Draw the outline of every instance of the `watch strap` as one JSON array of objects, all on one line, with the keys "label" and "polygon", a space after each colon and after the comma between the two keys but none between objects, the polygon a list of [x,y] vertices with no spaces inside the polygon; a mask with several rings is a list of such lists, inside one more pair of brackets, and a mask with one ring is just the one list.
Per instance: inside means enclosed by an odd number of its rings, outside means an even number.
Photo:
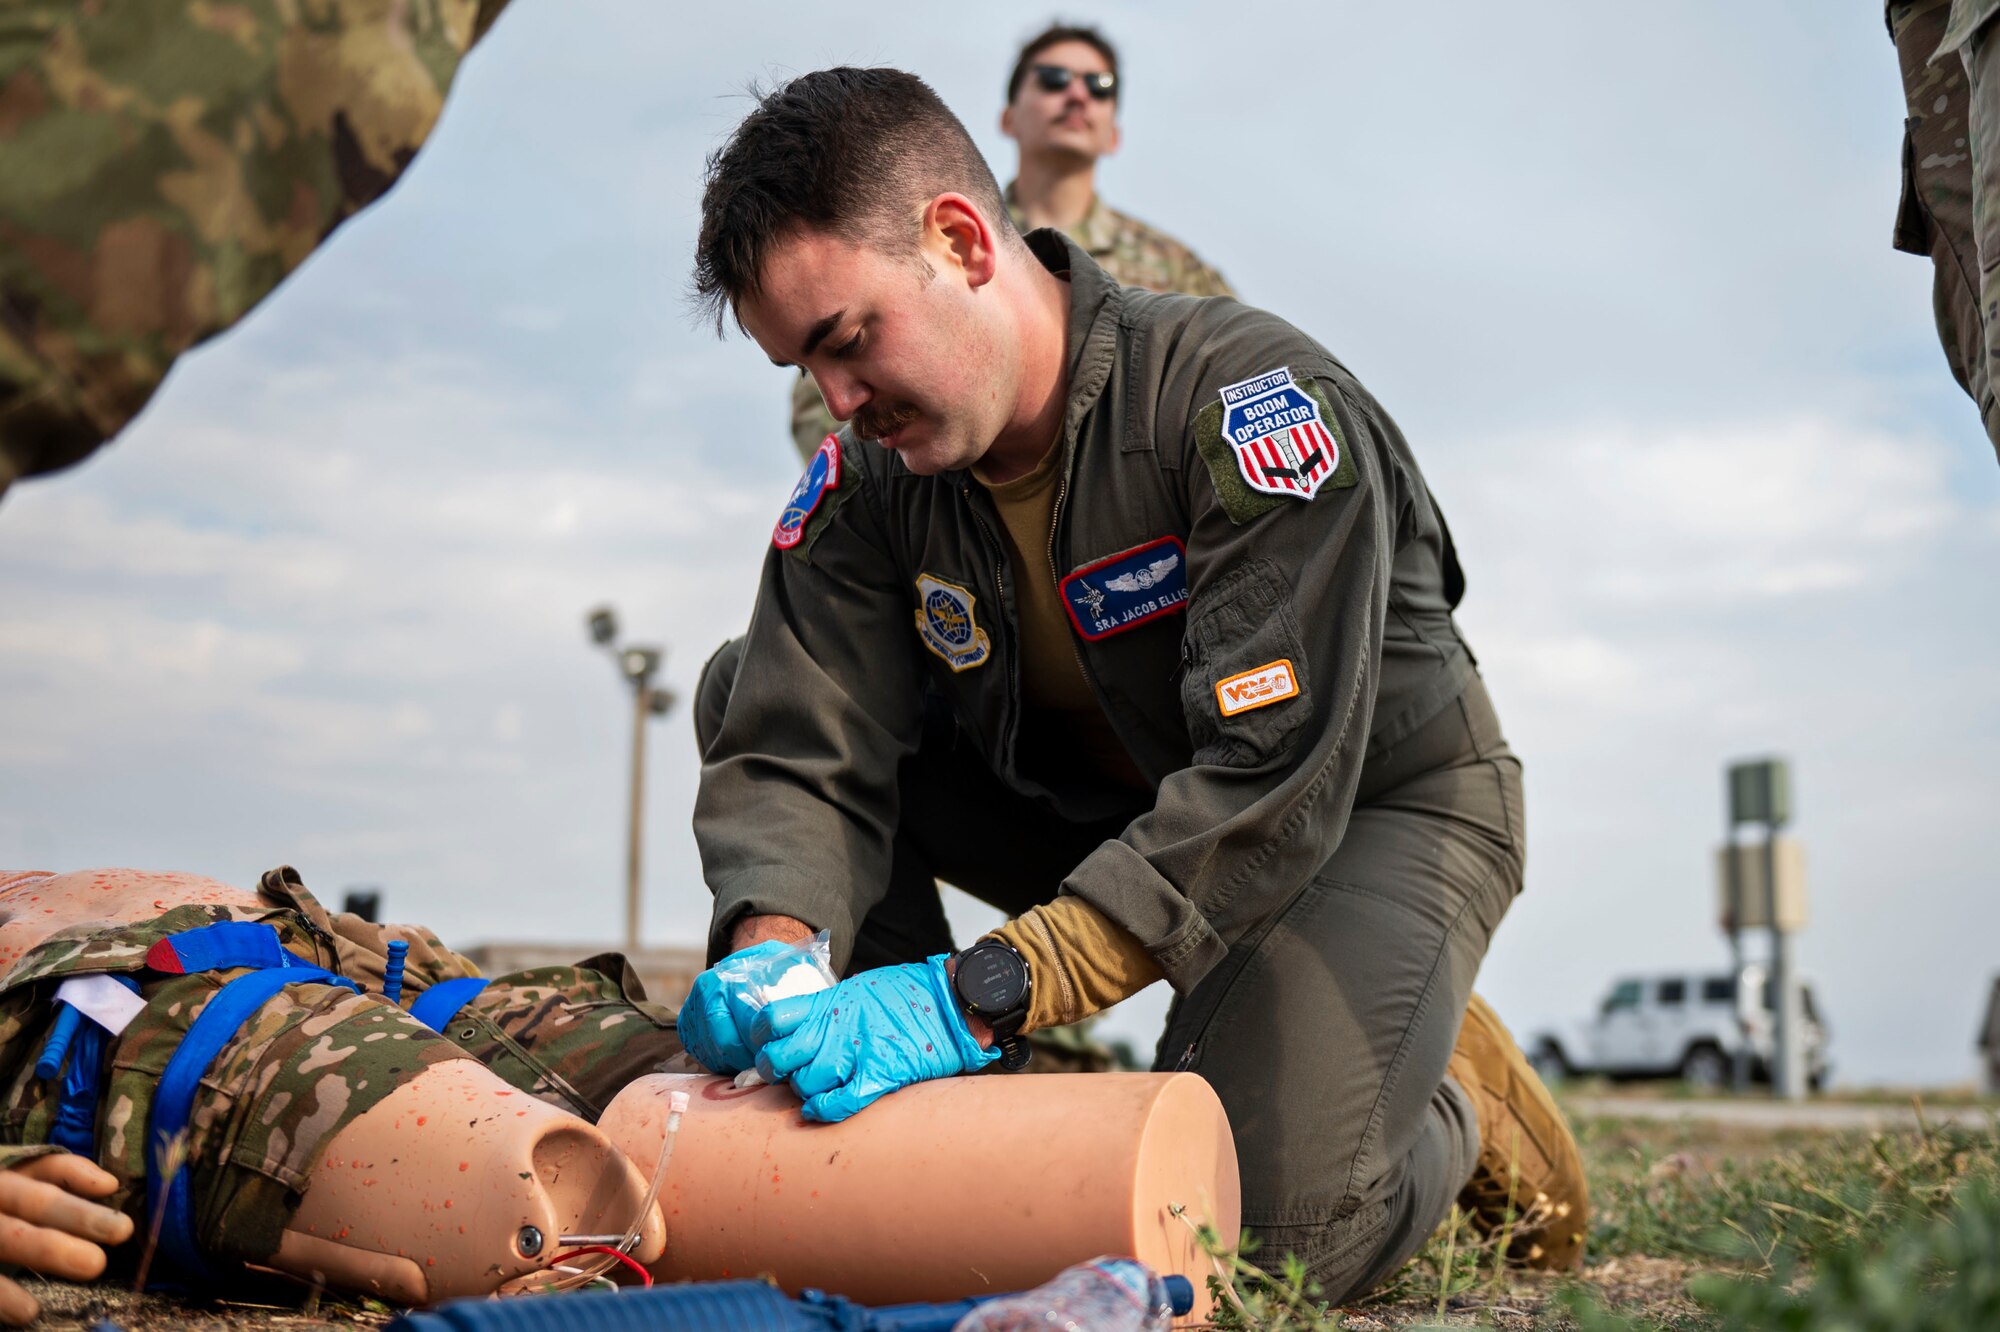
[{"label": "watch strap", "polygon": [[1018,961],[1023,979],[1021,994],[1014,1006],[1002,1013],[992,1014],[976,1008],[954,984],[953,993],[963,1012],[980,1018],[992,1031],[1002,1068],[1013,1072],[1028,1065],[1032,1053],[1025,1037],[1019,1034],[1027,1018],[1033,985],[1032,971],[1026,957],[1005,940],[989,936],[978,941],[960,954],[959,968],[963,968],[965,955],[984,948],[1004,949]]}]

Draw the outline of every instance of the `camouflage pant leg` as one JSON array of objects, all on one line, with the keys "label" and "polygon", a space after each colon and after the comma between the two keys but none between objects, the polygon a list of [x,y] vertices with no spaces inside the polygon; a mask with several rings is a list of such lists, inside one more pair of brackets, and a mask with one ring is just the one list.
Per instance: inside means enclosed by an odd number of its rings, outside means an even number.
[{"label": "camouflage pant leg", "polygon": [[1991,434],[1994,414],[1985,322],[1981,317],[1979,248],[1974,225],[1974,157],[1969,124],[1969,84],[1964,66],[1955,58],[1931,62],[1948,27],[1951,0],[1896,0],[1887,11],[1907,97],[1902,196],[1893,241],[1899,250],[1930,257],[1934,267],[1933,303],[1940,339],[1954,377],[1979,406]]},{"label": "camouflage pant leg", "polygon": [[[641,1076],[665,1069],[682,1051],[673,1010],[646,1000],[642,984],[622,954],[603,954],[573,966],[536,968],[495,978],[446,1025],[446,1036],[512,1085],[594,1123],[618,1091]],[[675,1071],[699,1071],[694,1065],[674,1065]]]},{"label": "camouflage pant leg", "polygon": [[[328,986],[293,986],[265,1005],[215,1060],[196,1100],[188,1151],[194,1177],[197,1228],[205,1253],[262,1262],[274,1251],[328,1142],[342,1129],[432,1064],[459,1058],[475,1059],[512,1086],[594,1123],[617,1090],[680,1052],[672,1012],[646,1001],[642,987],[621,956],[606,955],[572,967],[547,967],[496,978],[438,1034],[372,991],[364,996]],[[116,1119],[116,1105],[107,1097],[107,1122]]]},{"label": "camouflage pant leg", "polygon": [[200,1247],[212,1258],[264,1262],[274,1253],[326,1147],[338,1132],[434,1064],[467,1057],[465,1052],[376,995],[320,984],[289,986],[257,1009],[212,1061],[196,1092],[184,1142],[155,1143],[149,1127],[160,1077],[191,1025],[224,985],[247,971],[220,971],[156,979],[143,986],[149,1005],[114,1042],[100,1102],[97,1141],[98,1161],[125,1185],[118,1199],[145,1234],[153,1219],[146,1214],[147,1173],[184,1162],[192,1182],[194,1225]]},{"label": "camouflage pant leg", "polygon": [[1989,20],[1960,50],[1969,93],[1968,129],[1972,159],[1972,225],[1979,259],[1978,308],[1982,336],[1980,370],[1972,375],[1973,382],[1981,387],[1980,406],[1986,429],[2000,452],[2000,400],[1996,400],[1994,377],[2000,374],[2000,21]]}]

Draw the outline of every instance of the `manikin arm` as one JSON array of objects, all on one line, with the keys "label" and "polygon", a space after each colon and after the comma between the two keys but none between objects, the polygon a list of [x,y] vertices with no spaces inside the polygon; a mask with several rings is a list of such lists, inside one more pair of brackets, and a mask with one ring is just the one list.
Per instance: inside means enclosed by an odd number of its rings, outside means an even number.
[{"label": "manikin arm", "polygon": [[[94,1280],[106,1266],[106,1248],[130,1240],[134,1228],[130,1217],[90,1200],[109,1196],[119,1188],[116,1178],[87,1159],[65,1153],[41,1154],[0,1172],[0,1263],[17,1265],[40,1274],[77,1281]],[[30,1323],[39,1313],[38,1301],[16,1282],[0,1276],[0,1322],[15,1326]]]}]

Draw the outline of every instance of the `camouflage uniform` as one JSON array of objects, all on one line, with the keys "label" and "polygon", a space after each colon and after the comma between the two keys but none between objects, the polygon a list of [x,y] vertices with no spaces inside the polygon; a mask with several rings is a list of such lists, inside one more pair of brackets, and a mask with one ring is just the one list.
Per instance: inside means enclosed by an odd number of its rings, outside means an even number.
[{"label": "camouflage uniform", "polygon": [[[1066,232],[1117,282],[1150,290],[1198,296],[1235,296],[1225,279],[1180,241],[1128,215],[1118,212],[1094,197],[1084,217]],[[791,406],[791,429],[800,457],[808,462],[826,436],[837,431],[840,425],[827,407],[809,375],[801,371],[794,383]],[[1028,228],[1017,200],[1014,184],[1008,184],[1004,199],[1014,225],[1025,233]]]},{"label": "camouflage uniform", "polygon": [[402,1003],[441,981],[478,975],[474,967],[421,927],[372,924],[350,914],[329,914],[288,866],[264,875],[255,907],[180,906],[141,924],[63,930],[32,950],[0,981],[0,1114],[1,1166],[44,1152],[58,1106],[34,1066],[55,1019],[54,988],[67,977],[98,972],[130,974],[148,1006],[106,1044],[96,1123],[96,1161],[121,1182],[109,1205],[126,1210],[145,1234],[150,1111],[161,1073],[208,1000],[246,968],[168,975],[146,970],[145,953],[158,939],[223,921],[266,922],[291,953],[363,985],[364,994],[325,984],[291,985],[258,1009],[211,1063],[195,1101],[185,1145],[199,1244],[210,1260],[269,1261],[324,1149],[336,1133],[431,1064],[474,1058],[514,1087],[594,1122],[617,1090],[681,1052],[671,1011],[651,1003],[622,957],[604,954],[572,967],[544,967],[496,978],[436,1033],[381,996],[388,942],[408,943]]},{"label": "camouflage uniform", "polygon": [[76,463],[117,432],[145,405],[177,355],[240,320],[339,225],[392,186],[430,132],[461,59],[507,0],[241,0],[225,5],[183,0],[12,0],[0,10],[0,493],[15,479]]},{"label": "camouflage uniform", "polygon": [[1935,265],[1934,308],[1941,341],[1954,378],[1976,402],[1990,438],[2000,452],[2000,406],[1993,383],[1994,359],[2000,356],[2000,156],[2000,50],[1992,20],[2000,11],[2000,0],[1891,0],[1887,7],[1888,26],[1898,54],[1907,103],[1902,195],[1893,240],[1897,249],[1930,257]]}]

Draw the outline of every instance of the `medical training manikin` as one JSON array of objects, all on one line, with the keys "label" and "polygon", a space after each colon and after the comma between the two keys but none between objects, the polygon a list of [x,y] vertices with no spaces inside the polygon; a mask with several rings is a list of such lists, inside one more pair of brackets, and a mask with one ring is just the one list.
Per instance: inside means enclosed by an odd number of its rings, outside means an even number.
[{"label": "medical training manikin", "polygon": [[[1099,1253],[1127,1254],[1205,1285],[1197,1222],[1233,1237],[1241,1215],[1233,1136],[1216,1093],[1194,1074],[976,1076],[910,1086],[842,1124],[807,1123],[790,1086],[743,1088],[701,1072],[681,1050],[670,1009],[651,1003],[617,954],[485,979],[428,931],[326,912],[291,869],[273,870],[253,893],[193,875],[108,871],[0,874],[0,1166],[63,1148],[92,1158],[123,1185],[109,1203],[132,1216],[141,1245],[157,1221],[153,1275],[197,1288],[221,1284],[243,1265],[409,1305],[546,1286],[562,1250],[616,1244],[663,1281],[767,1274],[790,1292],[816,1285],[871,1302],[956,1298],[1031,1287]],[[1034,1160],[1035,1170],[996,1170],[996,1162]]]}]

